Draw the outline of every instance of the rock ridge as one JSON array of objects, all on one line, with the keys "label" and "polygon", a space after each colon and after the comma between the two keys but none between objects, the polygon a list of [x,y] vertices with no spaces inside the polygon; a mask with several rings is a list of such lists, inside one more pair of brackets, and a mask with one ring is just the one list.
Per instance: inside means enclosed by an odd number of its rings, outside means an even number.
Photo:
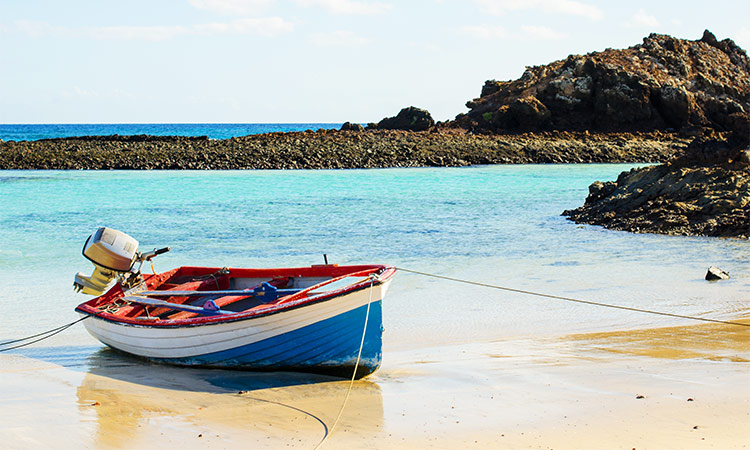
[{"label": "rock ridge", "polygon": [[358,131],[352,131],[325,130],[283,133],[271,133],[220,140],[201,138],[142,136],[103,136],[0,143],[0,169],[53,169],[62,170],[95,169],[290,169],[373,168],[439,166],[461,166],[483,164],[618,162],[652,162],[665,161],[683,151],[690,140],[668,133],[631,133],[597,134],[560,132],[498,136],[473,134],[453,129],[424,132],[381,130]]}]

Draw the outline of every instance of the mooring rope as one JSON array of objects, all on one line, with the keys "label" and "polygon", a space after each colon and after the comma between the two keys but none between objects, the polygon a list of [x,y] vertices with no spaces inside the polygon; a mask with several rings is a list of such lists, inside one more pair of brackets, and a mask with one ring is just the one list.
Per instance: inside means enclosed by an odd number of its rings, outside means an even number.
[{"label": "mooring rope", "polygon": [[496,285],[451,277],[412,270],[400,267],[396,267],[397,270],[424,276],[472,285],[495,289],[511,292],[577,303],[603,307],[670,317],[686,319],[705,322],[739,326],[750,327],[750,323],[745,323],[678,314],[664,312],[599,302],[541,293]]},{"label": "mooring rope", "polygon": [[364,326],[356,361],[351,379],[344,399],[337,415],[331,427],[326,432],[322,439],[314,448],[314,450],[319,449],[328,438],[332,434],[342,415],[351,393],[356,376],[366,335],[367,327],[372,299],[374,283],[376,276],[373,274],[370,275],[370,290],[365,317]]},{"label": "mooring rope", "polygon": [[15,343],[27,341],[36,337],[43,336],[35,340],[14,346],[0,349],[0,352],[3,352],[27,346],[49,338],[64,331],[74,325],[92,316],[93,315],[87,315],[67,324],[33,335],[18,339],[2,342],[1,341],[0,346],[3,346]]}]

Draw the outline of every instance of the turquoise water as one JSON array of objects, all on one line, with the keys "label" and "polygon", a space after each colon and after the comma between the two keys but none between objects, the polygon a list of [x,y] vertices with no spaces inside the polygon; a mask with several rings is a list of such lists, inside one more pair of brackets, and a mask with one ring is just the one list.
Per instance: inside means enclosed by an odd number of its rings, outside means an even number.
[{"label": "turquoise water", "polygon": [[[427,272],[524,289],[683,314],[698,314],[726,320],[746,315],[750,309],[750,243],[744,241],[631,234],[575,224],[560,216],[561,211],[581,205],[591,181],[613,179],[630,165],[514,165],[485,167],[310,171],[0,171],[0,306],[0,341],[35,333],[76,319],[73,308],[88,297],[72,292],[73,275],[79,271],[90,273],[93,267],[80,254],[86,237],[102,224],[124,231],[140,241],[142,249],[171,245],[172,251],[155,259],[157,272],[185,264],[245,267],[292,266],[323,263],[323,252],[334,263],[384,263]],[[520,336],[550,336],[580,332],[682,324],[686,321],[600,308],[514,294],[399,273],[384,303],[384,352],[395,349],[421,348],[455,342],[490,342]],[[73,361],[86,357],[98,345],[79,325],[48,341],[45,345],[70,349],[55,353]],[[733,279],[711,284],[702,279],[709,264],[729,270]]]},{"label": "turquoise water", "polygon": [[35,140],[79,136],[133,135],[182,136],[207,136],[213,139],[224,139],[262,133],[300,131],[310,130],[340,128],[341,123],[297,123],[281,124],[277,123],[259,124],[231,124],[227,123],[211,124],[152,124],[0,124],[0,139],[7,141]]}]

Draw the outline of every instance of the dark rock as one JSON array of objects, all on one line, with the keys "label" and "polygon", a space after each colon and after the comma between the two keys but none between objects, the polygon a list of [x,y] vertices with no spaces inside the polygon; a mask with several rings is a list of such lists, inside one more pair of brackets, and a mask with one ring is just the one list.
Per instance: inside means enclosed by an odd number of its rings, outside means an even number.
[{"label": "dark rock", "polygon": [[750,166],[750,150],[742,150],[740,151],[740,155],[737,159],[737,162],[745,166]]},{"label": "dark rock", "polygon": [[364,131],[364,127],[360,124],[356,123],[345,122],[341,127],[340,130],[343,131],[354,131],[359,132]]},{"label": "dark rock", "polygon": [[709,132],[698,137],[692,142],[688,146],[684,154],[678,161],[683,165],[704,165],[722,163],[728,161],[734,152],[729,142],[717,134]]},{"label": "dark rock", "polygon": [[718,48],[719,44],[718,40],[717,39],[714,34],[707,29],[705,29],[702,37],[699,41],[704,42],[711,46],[716,47]]},{"label": "dark rock", "polygon": [[548,108],[534,96],[529,96],[523,98],[514,100],[509,106],[507,115],[508,119],[516,122],[518,128],[536,130],[543,128],[549,119],[551,114]]},{"label": "dark rock", "polygon": [[714,266],[710,266],[707,271],[705,278],[706,280],[711,281],[721,280],[725,280],[730,278],[729,273],[721,269]]},{"label": "dark rock", "polygon": [[411,106],[401,110],[397,116],[383,119],[377,124],[377,129],[392,130],[421,131],[429,130],[435,123],[429,112],[423,109]]},{"label": "dark rock", "polygon": [[481,98],[495,93],[500,90],[504,83],[494,80],[487,80],[484,85],[481,92]]},{"label": "dark rock", "polygon": [[594,224],[617,230],[671,234],[716,236],[742,238],[750,238],[750,171],[744,161],[750,161],[747,149],[734,148],[726,135],[709,131],[696,138],[683,154],[662,165],[641,168],[621,173],[616,182],[596,182],[590,186],[590,193],[583,206],[562,213],[577,223]]},{"label": "dark rock", "polygon": [[594,183],[589,186],[589,195],[586,200],[587,203],[591,202],[592,203],[596,202],[612,194],[612,193],[617,187],[617,183],[613,182],[608,182],[604,183],[599,181],[595,181]]},{"label": "dark rock", "polygon": [[688,124],[691,116],[696,107],[693,95],[683,87],[667,84],[660,87],[655,98],[655,106],[660,114],[669,125],[679,129]]}]

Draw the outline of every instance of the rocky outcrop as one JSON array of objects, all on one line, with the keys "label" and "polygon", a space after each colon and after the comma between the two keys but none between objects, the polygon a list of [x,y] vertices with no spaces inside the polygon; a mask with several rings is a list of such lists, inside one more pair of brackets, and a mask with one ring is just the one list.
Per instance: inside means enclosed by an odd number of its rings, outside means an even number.
[{"label": "rocky outcrop", "polygon": [[359,132],[364,131],[364,127],[360,124],[356,123],[346,122],[341,126],[340,131],[352,131]]},{"label": "rocky outcrop", "polygon": [[729,273],[719,268],[714,266],[710,266],[707,270],[706,277],[705,275],[705,280],[710,281],[716,281],[730,279]]},{"label": "rocky outcrop", "polygon": [[433,127],[435,123],[430,113],[426,110],[411,106],[401,110],[395,117],[385,118],[378,123],[376,128],[384,130],[426,131]]},{"label": "rocky outcrop", "polygon": [[273,133],[221,140],[203,138],[143,136],[103,136],[0,143],[0,169],[302,169],[443,166],[463,166],[475,164],[619,162],[664,161],[683,151],[689,141],[667,133],[624,133],[604,135],[568,132],[495,136],[471,134],[458,130],[437,130],[419,132],[372,130],[365,132],[322,130],[312,132]]},{"label": "rocky outcrop", "polygon": [[734,237],[746,239],[750,237],[750,161],[747,148],[749,136],[736,133],[731,137],[714,133],[708,133],[695,139],[688,147],[684,153],[665,164],[623,172],[615,182],[595,182],[589,188],[589,194],[583,206],[563,213],[575,222],[601,225],[610,229],[668,234]]},{"label": "rocky outcrop", "polygon": [[642,44],[619,50],[609,49],[584,55],[571,55],[567,59],[542,66],[529,67],[519,79],[511,81],[486,81],[480,97],[467,103],[469,113],[457,116],[453,124],[473,131],[502,132],[553,130],[591,130],[606,131],[674,129],[690,130],[708,127],[720,131],[733,129],[750,111],[750,60],[744,50],[729,39],[719,41],[707,30],[701,39],[694,41],[678,39],[665,35],[653,34],[644,39]]}]

